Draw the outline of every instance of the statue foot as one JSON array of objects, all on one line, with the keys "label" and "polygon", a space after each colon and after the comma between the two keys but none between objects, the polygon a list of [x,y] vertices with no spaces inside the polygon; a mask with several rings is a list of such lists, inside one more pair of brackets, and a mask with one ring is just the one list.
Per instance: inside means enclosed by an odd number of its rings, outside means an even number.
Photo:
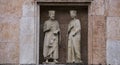
[{"label": "statue foot", "polygon": [[77,61],[73,60],[73,64],[74,63]]},{"label": "statue foot", "polygon": [[47,63],[48,63],[48,60],[44,61]]},{"label": "statue foot", "polygon": [[80,62],[81,63],[83,63],[81,59]]},{"label": "statue foot", "polygon": [[56,63],[59,61],[55,60],[53,61]]},{"label": "statue foot", "polygon": [[83,63],[82,60],[78,60],[76,61],[74,62],[76,63]]},{"label": "statue foot", "polygon": [[82,59],[81,61],[80,59],[79,63],[83,63]]}]

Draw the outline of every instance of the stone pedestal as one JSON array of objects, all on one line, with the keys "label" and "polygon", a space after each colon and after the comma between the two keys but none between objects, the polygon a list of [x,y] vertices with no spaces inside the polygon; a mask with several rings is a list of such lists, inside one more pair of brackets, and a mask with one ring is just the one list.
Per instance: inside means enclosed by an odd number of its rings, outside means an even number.
[{"label": "stone pedestal", "polygon": [[43,65],[55,65],[57,63],[53,62],[43,62]]}]

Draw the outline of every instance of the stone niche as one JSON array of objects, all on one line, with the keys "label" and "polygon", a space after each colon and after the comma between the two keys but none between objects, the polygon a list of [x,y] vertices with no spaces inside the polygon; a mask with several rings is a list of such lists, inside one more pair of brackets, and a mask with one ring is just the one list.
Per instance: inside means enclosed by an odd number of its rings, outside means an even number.
[{"label": "stone niche", "polygon": [[48,15],[48,11],[51,10],[55,10],[56,12],[56,16],[54,17],[58,20],[60,27],[61,42],[60,40],[59,43],[59,56],[58,63],[62,64],[66,64],[67,62],[66,63],[67,57],[67,52],[68,38],[67,31],[69,21],[70,23],[71,18],[69,12],[71,10],[77,10],[77,17],[81,22],[81,43],[80,41],[81,45],[81,55],[83,63],[84,64],[88,64],[89,57],[87,56],[89,56],[89,52],[88,47],[89,49],[88,45],[89,47],[88,42],[88,37],[91,38],[88,35],[89,22],[88,21],[88,8],[89,10],[88,6],[89,6],[91,1],[89,0],[80,0],[82,1],[76,0],[76,2],[72,1],[74,2],[70,1],[71,2],[67,1],[66,2],[64,1],[63,3],[63,0],[59,1],[60,0],[56,1],[58,0],[54,1],[43,1],[38,0],[37,2],[38,8],[39,18],[38,18],[39,20],[37,26],[38,28],[36,29],[40,31],[38,32],[37,33],[37,40],[36,49],[37,47],[36,52],[37,54],[36,55],[37,59],[36,57],[37,60],[36,60],[38,64],[43,64],[41,63],[45,62],[45,60],[43,56],[43,52],[44,36],[45,34],[43,32],[43,25],[45,21],[49,19]]}]

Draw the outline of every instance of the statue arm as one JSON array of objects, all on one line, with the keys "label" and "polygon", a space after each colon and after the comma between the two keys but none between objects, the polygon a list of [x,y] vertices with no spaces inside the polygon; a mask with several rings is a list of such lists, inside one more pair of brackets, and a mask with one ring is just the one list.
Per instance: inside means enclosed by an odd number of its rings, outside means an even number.
[{"label": "statue arm", "polygon": [[81,25],[79,20],[78,19],[75,23],[75,28],[76,26],[74,33],[73,31],[73,36],[75,36],[79,31],[80,33],[81,27]]},{"label": "statue arm", "polygon": [[61,31],[59,30],[61,29],[58,29],[56,30],[52,33],[56,34]]},{"label": "statue arm", "polygon": [[56,30],[52,33],[57,34],[61,31],[60,30],[59,23],[57,21],[56,26]]},{"label": "statue arm", "polygon": [[50,31],[50,25],[48,25],[45,21],[44,28],[44,32]]},{"label": "statue arm", "polygon": [[69,24],[68,27],[68,35],[74,27],[73,25]]}]

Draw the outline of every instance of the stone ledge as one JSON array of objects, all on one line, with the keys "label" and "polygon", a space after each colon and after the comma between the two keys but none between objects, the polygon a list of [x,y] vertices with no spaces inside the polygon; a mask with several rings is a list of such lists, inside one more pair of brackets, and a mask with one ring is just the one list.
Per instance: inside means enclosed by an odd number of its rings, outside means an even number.
[{"label": "stone ledge", "polygon": [[38,2],[90,2],[94,0],[92,0],[35,0]]}]

